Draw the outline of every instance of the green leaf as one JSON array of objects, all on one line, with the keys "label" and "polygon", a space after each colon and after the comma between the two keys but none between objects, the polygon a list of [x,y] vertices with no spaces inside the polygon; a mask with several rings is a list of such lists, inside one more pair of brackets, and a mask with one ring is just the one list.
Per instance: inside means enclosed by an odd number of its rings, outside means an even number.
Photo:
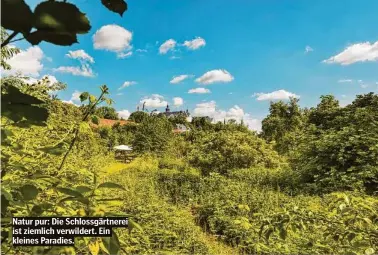
[{"label": "green leaf", "polygon": [[105,94],[108,94],[109,92],[109,90],[107,86],[105,85],[101,85],[100,87],[101,91]]},{"label": "green leaf", "polygon": [[374,249],[370,247],[371,248],[366,249],[365,251],[365,255],[371,255],[375,253],[375,250]]},{"label": "green leaf", "polygon": [[95,201],[100,202],[115,201],[124,201],[124,198],[106,198],[104,199],[98,199]]},{"label": "green leaf", "polygon": [[106,183],[103,183],[99,185],[98,185],[97,189],[102,188],[113,188],[125,190],[126,189],[122,186],[116,183],[108,182],[104,182]]},{"label": "green leaf", "polygon": [[88,92],[83,92],[80,96],[80,101],[82,102],[88,99],[90,95]]},{"label": "green leaf", "polygon": [[39,192],[37,188],[33,185],[29,184],[26,184],[20,188],[20,191],[22,195],[25,200],[33,200],[37,196]]},{"label": "green leaf", "polygon": [[4,215],[6,214],[7,209],[9,205],[9,202],[3,194],[1,196],[1,214]]},{"label": "green leaf", "polygon": [[351,242],[356,236],[356,234],[352,232],[348,234],[347,237],[348,241]]},{"label": "green leaf", "polygon": [[285,240],[287,236],[287,230],[283,228],[282,227],[279,231],[279,235],[281,239]]},{"label": "green leaf", "polygon": [[1,225],[9,224],[12,223],[12,219],[10,218],[6,218],[2,217],[1,220]]},{"label": "green leaf", "polygon": [[4,197],[9,201],[12,201],[13,199],[12,195],[7,191],[2,188],[1,189],[1,194],[5,196]]},{"label": "green leaf", "polygon": [[33,210],[31,210],[35,217],[35,215],[40,215],[43,211],[42,207],[39,205],[34,205],[32,209]]},{"label": "green leaf", "polygon": [[65,143],[62,142],[55,146],[50,146],[42,148],[40,150],[46,153],[47,153],[59,156],[59,155],[63,154],[67,150],[65,146]]},{"label": "green leaf", "polygon": [[72,189],[60,187],[58,187],[57,190],[62,193],[75,197],[80,198],[84,196],[78,191]]},{"label": "green leaf", "polygon": [[72,34],[85,34],[92,28],[89,21],[85,14],[80,11],[74,4],[64,2],[52,1],[46,1],[37,5],[34,11],[35,18],[35,22],[34,26],[39,30],[43,31],[58,32],[66,32]]},{"label": "green leaf", "polygon": [[91,120],[93,121],[91,122],[97,125],[99,124],[99,119],[95,114],[94,116],[92,116]]},{"label": "green leaf", "polygon": [[20,104],[24,104],[28,105],[33,104],[41,104],[45,102],[33,96],[26,94],[22,92],[16,87],[12,85],[5,81],[5,85],[8,85],[6,90],[7,94],[2,94],[1,97],[2,101],[9,103]]},{"label": "green leaf", "polygon": [[[108,212],[104,214],[107,216],[114,216],[125,217],[129,217],[133,215],[128,214],[113,212]],[[130,218],[129,221],[130,223]]]},{"label": "green leaf", "polygon": [[36,179],[52,179],[56,181],[57,179],[58,181],[58,179],[54,177],[49,175],[36,174],[31,176],[33,177],[31,178]]},{"label": "green leaf", "polygon": [[46,31],[38,30],[32,33],[31,33],[26,37],[25,38],[27,41],[33,45],[37,45],[43,41],[44,41],[55,44],[55,45],[66,46],[70,46],[76,43],[78,43],[77,36],[75,33],[56,31]]},{"label": "green leaf", "polygon": [[131,219],[128,219],[129,230],[131,231],[131,229],[135,228],[142,232],[143,232],[143,228],[141,226]]},{"label": "green leaf", "polygon": [[92,191],[93,190],[89,187],[85,186],[78,186],[74,188],[76,189],[76,190],[81,193],[84,193]]},{"label": "green leaf", "polygon": [[90,103],[94,103],[97,99],[94,95],[90,95],[89,97],[89,101]]},{"label": "green leaf", "polygon": [[265,233],[264,236],[265,234],[265,239],[268,240],[269,240],[270,235],[273,233],[273,228],[271,227],[269,228],[268,229]]},{"label": "green leaf", "polygon": [[25,2],[24,0],[1,0],[1,26],[7,29],[23,33],[24,34],[28,34],[32,28],[33,22],[33,14],[29,6]]},{"label": "green leaf", "polygon": [[67,201],[77,201],[82,203],[86,205],[90,204],[89,203],[89,202],[88,198],[84,197],[79,197],[72,196],[64,198],[57,203],[60,204]]},{"label": "green leaf", "polygon": [[44,122],[46,121],[49,115],[47,109],[38,107],[37,106],[18,104],[8,104],[6,105],[2,105],[2,112],[3,116],[5,116],[15,122],[20,122],[18,121],[24,120],[23,124],[28,125],[30,124],[42,126],[46,125]]},{"label": "green leaf", "polygon": [[108,9],[116,13],[120,14],[121,18],[122,17],[124,13],[127,9],[127,3],[123,0],[101,0],[102,4]]},{"label": "green leaf", "polygon": [[102,241],[105,247],[109,253],[109,254],[114,255],[118,255],[120,251],[120,245],[117,234],[112,230],[112,236],[110,237],[102,237]]}]

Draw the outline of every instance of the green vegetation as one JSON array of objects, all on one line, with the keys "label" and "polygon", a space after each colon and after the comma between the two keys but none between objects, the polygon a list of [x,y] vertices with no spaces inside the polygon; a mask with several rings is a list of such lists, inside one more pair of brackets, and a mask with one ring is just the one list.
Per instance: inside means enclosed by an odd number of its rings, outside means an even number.
[{"label": "green vegetation", "polygon": [[[195,118],[188,124],[185,118],[172,119],[139,111],[129,116],[135,123],[94,128],[88,124],[98,116],[105,117],[113,113],[107,87],[101,85],[98,97],[85,92],[80,95],[82,106],[78,107],[61,102],[49,92],[65,89],[65,84],[58,83],[48,87],[45,82],[30,85],[24,82],[23,77],[14,76],[1,79],[2,129],[1,181],[2,251],[6,254],[264,254],[375,254],[378,250],[378,95],[371,93],[357,96],[351,104],[341,108],[333,96],[323,96],[316,108],[302,109],[297,100],[271,103],[270,114],[264,119],[261,135],[251,131],[246,127],[233,121],[213,124],[207,118]],[[111,238],[76,238],[74,247],[12,247],[11,241],[10,216],[100,216],[121,215],[130,217],[130,229],[116,229]],[[116,163],[111,147],[120,144],[131,144],[139,155],[131,164]],[[190,126],[191,132],[174,135],[173,126],[178,123]],[[18,52],[4,47],[2,51],[2,66],[7,66],[6,59]]]}]

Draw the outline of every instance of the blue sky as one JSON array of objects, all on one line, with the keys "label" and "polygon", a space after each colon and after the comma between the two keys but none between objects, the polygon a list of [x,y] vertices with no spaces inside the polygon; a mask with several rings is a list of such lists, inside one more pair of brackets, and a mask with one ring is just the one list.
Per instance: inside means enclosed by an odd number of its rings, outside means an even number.
[{"label": "blue sky", "polygon": [[[92,29],[88,34],[79,36],[79,43],[69,47],[57,46],[41,43],[33,54],[27,41],[15,43],[23,50],[30,51],[12,62],[16,64],[28,57],[34,58],[36,70],[29,66],[25,72],[31,74],[37,79],[44,75],[52,75],[58,80],[68,84],[67,90],[59,93],[60,99],[75,102],[74,91],[98,94],[100,85],[105,84],[110,88],[115,108],[125,114],[134,111],[139,103],[145,99],[148,110],[164,110],[163,103],[168,102],[172,109],[187,109],[195,115],[210,115],[216,119],[230,118],[243,119],[253,128],[258,129],[260,120],[268,113],[270,100],[287,99],[290,95],[299,96],[302,106],[315,106],[322,94],[333,94],[344,104],[352,101],[355,95],[378,90],[378,35],[376,27],[378,23],[378,1],[374,0],[296,0],[238,0],[234,1],[212,0],[164,0],[128,1],[129,9],[122,17],[105,9],[99,1],[79,0],[74,2],[90,18]],[[86,66],[86,76],[92,72],[93,77],[74,75],[68,71],[78,71],[82,65]],[[170,83],[173,77],[187,74],[186,79],[179,83]],[[90,64],[89,58],[75,59],[66,55],[70,50],[72,56],[90,56],[95,62]],[[167,41],[176,43],[173,48],[161,47]],[[188,93],[192,88],[202,92],[208,90],[212,93]],[[39,1],[25,1],[34,7]],[[125,82],[131,85],[119,90]],[[121,58],[121,54],[130,56]]]}]

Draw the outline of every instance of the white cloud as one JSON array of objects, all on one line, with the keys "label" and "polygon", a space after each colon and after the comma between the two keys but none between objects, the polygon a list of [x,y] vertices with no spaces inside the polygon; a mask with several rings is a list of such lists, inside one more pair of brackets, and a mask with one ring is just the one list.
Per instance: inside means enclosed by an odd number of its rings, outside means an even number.
[{"label": "white cloud", "polygon": [[2,73],[7,74],[11,74],[20,73],[23,75],[29,75],[35,77],[39,76],[39,72],[43,69],[43,65],[40,61],[44,58],[44,54],[40,47],[36,46],[32,46],[25,50],[21,50],[18,54],[15,55],[10,59],[6,61],[11,67],[11,70],[3,70],[2,68]]},{"label": "white cloud", "polygon": [[342,79],[338,80],[338,83],[351,83],[354,81],[351,79]]},{"label": "white cloud", "polygon": [[146,53],[148,51],[145,49],[136,49],[136,52],[142,52]]},{"label": "white cloud", "polygon": [[183,75],[175,76],[171,79],[170,83],[173,84],[177,84],[181,82],[190,77],[192,76],[190,75],[185,74]]},{"label": "white cloud", "polygon": [[226,82],[230,82],[235,79],[234,78],[228,71],[221,69],[217,69],[219,70],[212,70],[207,72],[200,77],[195,80],[197,83],[204,84],[210,84],[219,82],[228,83]]},{"label": "white cloud", "polygon": [[132,56],[133,52],[132,51],[128,51],[130,52],[124,53],[122,52],[117,54],[117,58],[121,58],[122,59],[127,58],[131,56]]},{"label": "white cloud", "polygon": [[121,87],[117,89],[120,90],[124,88],[129,87],[129,86],[137,84],[137,82],[133,81],[125,81]]},{"label": "white cloud", "polygon": [[180,97],[174,97],[173,100],[173,105],[175,106],[179,106],[183,105],[184,102],[182,98]]},{"label": "white cloud", "polygon": [[71,100],[76,101],[80,101],[80,96],[82,93],[82,92],[75,90],[72,95]]},{"label": "white cloud", "polygon": [[166,41],[159,47],[159,53],[161,54],[165,54],[169,51],[174,49],[177,43],[175,40],[171,39],[170,39]]},{"label": "white cloud", "polygon": [[343,65],[349,65],[358,62],[374,61],[378,61],[378,41],[374,43],[367,42],[354,44],[349,46],[342,51],[342,52],[323,61],[325,63],[326,63],[330,64],[335,63]]},{"label": "white cloud", "polygon": [[269,100],[287,100],[291,97],[297,98],[301,97],[293,93],[283,90],[278,90],[270,93],[256,93],[252,96],[256,96],[258,101]]},{"label": "white cloud", "polygon": [[189,49],[191,50],[195,50],[201,48],[199,47],[204,47],[206,45],[206,41],[202,38],[200,37],[198,37],[190,41],[186,41],[182,44],[185,46]]},{"label": "white cloud", "polygon": [[261,121],[257,119],[252,118],[251,114],[245,113],[243,109],[236,105],[226,111],[224,110],[217,109],[216,103],[214,100],[209,102],[201,103],[197,104],[193,112],[193,116],[196,117],[196,116],[203,117],[207,116],[213,119],[213,122],[216,122],[225,120],[227,121],[231,119],[236,120],[239,124],[242,120],[251,130],[261,131]]},{"label": "white cloud", "polygon": [[154,94],[149,97],[146,97],[140,101],[140,105],[141,104],[145,103],[145,106],[148,107],[155,107],[157,108],[162,107],[166,107],[168,103],[169,102],[165,101],[163,96],[156,94]]},{"label": "white cloud", "polygon": [[312,47],[311,49],[311,47],[307,45],[305,48],[305,53],[308,53],[314,51]]},{"label": "white cloud", "polygon": [[82,50],[71,51],[70,50],[68,54],[65,55],[71,58],[76,59],[87,61],[91,63],[93,63],[95,62],[93,58],[83,50],[81,49]]},{"label": "white cloud", "polygon": [[202,94],[211,93],[209,89],[203,88],[193,88],[195,89],[191,89],[187,92],[190,94]]},{"label": "white cloud", "polygon": [[72,105],[80,106],[76,103],[80,103],[80,96],[82,92],[81,92],[77,90],[75,90],[72,95],[70,100],[63,100],[61,101],[69,104],[74,104]]},{"label": "white cloud", "polygon": [[110,51],[117,52],[119,56],[127,55],[129,53],[121,53],[132,49],[131,43],[133,34],[126,29],[117,25],[113,24],[111,25],[107,25],[103,26],[98,30],[96,32],[93,36],[94,49],[101,49]]},{"label": "white cloud", "polygon": [[63,66],[53,69],[56,72],[66,73],[70,73],[75,76],[94,77],[95,75],[93,72],[93,71],[89,65],[84,63],[80,66],[82,67],[76,66]]},{"label": "white cloud", "polygon": [[171,56],[170,59],[173,60],[177,59],[181,59],[181,57],[175,56]]},{"label": "white cloud", "polygon": [[122,118],[126,120],[128,119],[131,113],[127,110],[122,110],[117,112],[120,119],[121,118]]},{"label": "white cloud", "polygon": [[123,95],[123,93],[118,93],[115,95],[119,96]]}]

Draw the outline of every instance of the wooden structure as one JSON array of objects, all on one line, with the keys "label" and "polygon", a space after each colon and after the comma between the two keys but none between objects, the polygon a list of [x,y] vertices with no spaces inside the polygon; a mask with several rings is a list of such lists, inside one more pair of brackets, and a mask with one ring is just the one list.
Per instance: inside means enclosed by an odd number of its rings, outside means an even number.
[{"label": "wooden structure", "polygon": [[121,161],[125,163],[128,163],[132,161],[135,157],[135,155],[131,152],[133,151],[132,147],[125,145],[118,145],[120,146],[116,146],[113,148],[115,151],[115,155],[116,159]]}]

